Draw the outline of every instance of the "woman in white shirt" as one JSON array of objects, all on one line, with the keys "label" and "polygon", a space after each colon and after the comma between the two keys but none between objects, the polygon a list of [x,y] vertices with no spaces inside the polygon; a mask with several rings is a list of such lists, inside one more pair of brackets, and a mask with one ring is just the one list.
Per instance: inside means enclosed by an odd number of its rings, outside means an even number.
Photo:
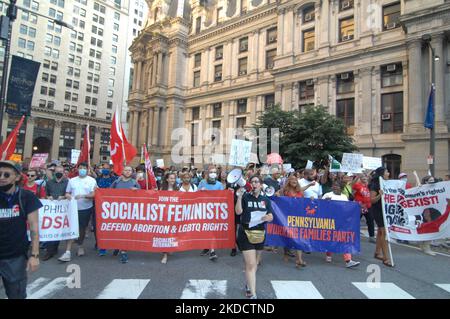
[{"label": "woman in white shirt", "polygon": [[182,192],[196,192],[197,190],[197,186],[193,183],[191,183],[191,174],[187,171],[180,174],[180,177],[182,181],[182,183],[179,190]]}]

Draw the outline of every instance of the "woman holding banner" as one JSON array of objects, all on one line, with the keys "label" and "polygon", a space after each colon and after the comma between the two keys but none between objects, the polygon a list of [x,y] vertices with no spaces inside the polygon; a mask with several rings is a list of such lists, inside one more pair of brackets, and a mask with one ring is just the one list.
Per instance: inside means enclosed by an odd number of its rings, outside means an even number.
[{"label": "woman holding banner", "polygon": [[[177,174],[173,172],[168,172],[164,177],[160,190],[169,191],[178,191],[179,189],[176,183]],[[168,259],[168,253],[164,251],[163,256],[163,257],[161,261],[162,264],[166,264]]]},{"label": "woman holding banner", "polygon": [[269,198],[261,194],[263,181],[259,176],[253,176],[250,180],[252,187],[252,191],[244,194],[242,189],[237,192],[236,214],[241,216],[241,225],[238,232],[238,246],[243,254],[245,266],[246,286],[246,296],[251,299],[257,299],[256,294],[256,281],[257,261],[264,247],[265,235],[265,228],[264,223],[273,221],[273,216],[271,202]]},{"label": "woman holding banner", "polygon": [[389,253],[388,242],[386,238],[386,229],[384,223],[383,213],[382,208],[382,202],[381,198],[383,194],[383,192],[380,187],[379,178],[381,177],[385,180],[389,179],[389,172],[385,167],[380,167],[376,169],[376,170],[369,186],[372,207],[370,209],[377,225],[376,248],[374,258],[378,259],[383,261],[383,264],[389,267],[393,267],[393,266],[389,258]]}]

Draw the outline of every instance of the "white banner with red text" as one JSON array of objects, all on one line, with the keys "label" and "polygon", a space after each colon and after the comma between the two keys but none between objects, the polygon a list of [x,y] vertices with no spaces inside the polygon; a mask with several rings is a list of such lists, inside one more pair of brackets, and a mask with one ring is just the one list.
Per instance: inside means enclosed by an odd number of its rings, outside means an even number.
[{"label": "white banner with red text", "polygon": [[416,241],[427,241],[450,237],[450,220],[449,216],[450,188],[450,182],[448,181],[424,185],[405,190],[405,182],[398,180],[387,180],[381,182],[380,186],[384,193],[382,197],[382,202],[385,208],[386,220],[390,235],[393,239]]},{"label": "white banner with red text", "polygon": [[75,239],[79,237],[79,229],[77,203],[76,200],[51,200],[41,199],[43,207],[39,209],[39,237],[41,242],[52,241],[59,241],[71,239]]}]

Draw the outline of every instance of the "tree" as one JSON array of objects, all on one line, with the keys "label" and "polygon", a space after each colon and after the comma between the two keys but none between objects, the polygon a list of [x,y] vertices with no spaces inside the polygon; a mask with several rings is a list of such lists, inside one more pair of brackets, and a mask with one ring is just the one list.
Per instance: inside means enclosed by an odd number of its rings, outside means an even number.
[{"label": "tree", "polygon": [[[305,167],[307,160],[315,161],[317,165],[328,161],[328,154],[339,160],[341,160],[343,153],[350,153],[357,150],[352,137],[346,134],[346,129],[343,121],[328,113],[326,109],[322,106],[307,106],[304,113],[297,111],[285,111],[281,110],[280,106],[276,105],[268,110],[259,117],[254,127],[258,133],[260,128],[279,128],[280,135],[279,140],[279,148],[280,154],[286,163],[291,163],[296,168]],[[270,151],[270,144],[268,147]]]}]

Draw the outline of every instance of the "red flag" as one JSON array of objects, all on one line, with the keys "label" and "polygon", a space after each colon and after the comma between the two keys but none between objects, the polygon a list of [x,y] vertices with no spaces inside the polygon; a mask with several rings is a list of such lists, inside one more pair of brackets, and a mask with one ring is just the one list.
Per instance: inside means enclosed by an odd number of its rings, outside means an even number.
[{"label": "red flag", "polygon": [[137,150],[133,145],[128,142],[124,133],[122,125],[120,123],[120,126],[122,134],[123,139],[125,156],[126,164],[129,164],[137,154]]},{"label": "red flag", "polygon": [[146,145],[144,143],[143,147],[144,153],[145,166],[147,175],[147,186],[150,186],[151,189],[157,189],[157,185],[156,180],[152,167],[149,155],[147,151]]},{"label": "red flag", "polygon": [[7,139],[4,142],[0,147],[1,160],[9,160],[10,158],[13,154],[15,150],[16,146],[17,136],[19,132],[19,130],[24,120],[25,116],[26,115],[23,115],[19,122],[12,132],[8,135]]},{"label": "red flag", "polygon": [[124,167],[124,163],[130,163],[134,157],[137,153],[136,148],[131,145],[127,140],[123,132],[122,126],[119,122],[119,119],[115,111],[112,122],[111,131],[110,145],[111,153],[111,160],[114,165],[114,171],[117,175],[121,175]]},{"label": "red flag", "polygon": [[86,127],[86,131],[85,132],[82,146],[80,155],[76,165],[77,168],[81,163],[85,162],[89,164],[87,165],[90,166],[90,144],[89,127],[89,123]]}]

